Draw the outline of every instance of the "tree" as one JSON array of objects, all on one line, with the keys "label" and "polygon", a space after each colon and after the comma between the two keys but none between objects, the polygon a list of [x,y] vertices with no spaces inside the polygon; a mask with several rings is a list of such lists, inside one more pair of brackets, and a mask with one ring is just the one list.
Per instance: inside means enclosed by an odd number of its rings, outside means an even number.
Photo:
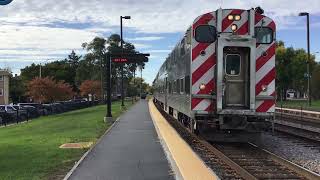
[{"label": "tree", "polygon": [[63,81],[58,81],[55,86],[56,91],[54,95],[55,95],[54,100],[62,101],[65,100],[70,100],[74,95],[73,88],[70,84],[66,83]]},{"label": "tree", "polygon": [[82,57],[83,56],[78,56],[75,52],[73,49],[70,55],[68,55],[67,61],[68,63],[75,72],[78,67],[79,63],[79,62]]},{"label": "tree", "polygon": [[83,82],[80,87],[80,91],[82,96],[88,96],[90,94],[94,96],[100,97],[101,99],[101,89],[100,82],[95,80],[87,80]]},{"label": "tree", "polygon": [[86,60],[90,61],[94,64],[99,66],[100,68],[100,83],[101,95],[104,96],[104,78],[103,74],[105,74],[104,67],[105,56],[106,48],[106,43],[107,41],[103,38],[99,37],[95,37],[90,43],[83,43],[82,46],[85,49],[89,52],[85,57]]},{"label": "tree", "polygon": [[9,89],[10,93],[9,91],[10,98],[13,103],[16,103],[21,102],[25,100],[25,86],[20,76],[13,76],[15,77],[10,77]]},{"label": "tree", "polygon": [[27,94],[33,101],[41,103],[48,102],[52,102],[60,100],[66,100],[70,99],[73,95],[72,87],[67,83],[63,81],[56,82],[52,77],[48,77],[42,78],[36,77],[27,84]]},{"label": "tree", "polygon": [[320,63],[317,63],[314,68],[312,75],[311,81],[312,87],[311,85],[312,91],[311,91],[312,93],[312,97],[315,99],[320,99]]},{"label": "tree", "polygon": [[[286,100],[286,93],[288,89],[293,89],[302,94],[307,91],[307,79],[305,78],[307,63],[307,53],[302,49],[295,49],[292,47],[286,48],[283,42],[277,42],[276,57],[276,68],[277,74],[276,81],[278,96],[284,100]],[[311,69],[311,73],[315,63],[315,57],[316,56],[312,55],[310,61]]]}]

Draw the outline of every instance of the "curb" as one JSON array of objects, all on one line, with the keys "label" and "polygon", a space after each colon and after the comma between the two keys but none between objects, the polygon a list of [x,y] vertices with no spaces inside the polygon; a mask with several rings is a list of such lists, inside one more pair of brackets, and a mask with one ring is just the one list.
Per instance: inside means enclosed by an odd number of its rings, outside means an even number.
[{"label": "curb", "polygon": [[148,105],[150,116],[153,122],[153,124],[156,130],[160,144],[161,144],[167,159],[168,160],[172,171],[173,171],[175,179],[178,180],[183,180],[183,177],[178,166],[171,153],[167,145],[160,132],[159,128],[156,124],[153,116],[151,115],[150,110],[150,106],[149,101],[151,100],[148,100]]},{"label": "curb", "polygon": [[122,113],[105,132],[91,148],[84,154],[82,156],[72,168],[66,175],[63,179],[64,180],[68,180],[71,176],[73,173],[78,167],[87,156],[96,146],[96,145],[100,143],[104,136],[105,137],[112,129],[120,120],[124,113],[125,113],[129,110],[128,109],[122,112]]}]

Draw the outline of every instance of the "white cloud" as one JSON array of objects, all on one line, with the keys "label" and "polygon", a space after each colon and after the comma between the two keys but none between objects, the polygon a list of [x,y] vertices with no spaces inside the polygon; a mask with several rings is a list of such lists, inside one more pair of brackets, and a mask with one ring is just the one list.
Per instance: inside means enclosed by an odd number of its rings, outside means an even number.
[{"label": "white cloud", "polygon": [[102,34],[90,31],[73,29],[59,28],[53,28],[38,26],[29,26],[7,25],[2,25],[0,29],[0,60],[15,59],[31,59],[31,57],[37,59],[63,56],[70,53],[74,49],[80,50],[82,42],[92,41],[93,37],[101,35]]},{"label": "white cloud", "polygon": [[154,53],[169,53],[173,50],[159,49],[153,49],[155,50],[150,50],[147,52]]},{"label": "white cloud", "polygon": [[[249,9],[252,7],[260,6],[265,9],[266,13],[274,18],[297,15],[301,11],[307,11],[311,13],[319,13],[320,1],[316,0],[270,0],[266,1],[260,0],[216,1],[208,0],[189,0],[187,3],[179,0],[143,0],[139,1],[121,0],[93,0],[89,1],[85,0],[72,0],[66,1],[44,0],[21,0],[12,2],[9,6],[5,6],[2,11],[1,16],[5,18],[10,22],[26,22],[25,19],[30,19],[33,24],[43,24],[57,21],[74,22],[95,22],[102,25],[113,26],[119,26],[119,15],[131,15],[132,19],[124,21],[124,27],[130,27],[142,32],[152,33],[157,32],[179,32],[183,31],[190,25],[194,18],[203,13],[217,9],[221,6],[224,8],[238,8]],[[278,23],[285,23],[283,20]]]},{"label": "white cloud", "polygon": [[132,41],[151,41],[164,39],[164,37],[160,36],[147,36],[143,37],[139,37],[131,38],[127,38],[127,40]]},{"label": "white cloud", "polygon": [[152,46],[148,44],[134,43],[132,44],[136,47],[134,48],[141,49],[147,49],[152,47]]},{"label": "white cloud", "polygon": [[[279,29],[293,28],[297,29],[304,22],[303,18],[296,16],[301,11],[306,11],[319,16],[320,12],[320,0],[244,0],[220,0],[216,1],[208,0],[190,0],[186,1],[176,0],[142,0],[138,1],[128,0],[70,0],[66,1],[46,0],[14,0],[9,6],[1,6],[0,17],[0,62],[17,59],[23,61],[42,59],[46,57],[65,57],[71,49],[79,49],[82,43],[90,41],[93,37],[112,32],[119,33],[119,15],[130,15],[131,19],[123,22],[125,32],[133,32],[137,37],[130,39],[137,42],[133,44],[140,50],[147,49],[152,53],[169,53],[171,50],[161,50],[156,44],[146,43],[147,42],[157,40],[162,40],[166,33],[184,32],[196,17],[204,13],[218,9],[219,7],[226,8],[236,8],[249,9],[253,7],[260,6],[264,9],[267,15],[275,19]],[[71,25],[75,23],[80,23],[84,25],[83,27],[75,27]],[[315,23],[312,27],[320,27],[319,23]],[[172,49],[173,45],[167,48]],[[139,34],[143,31],[143,35]],[[158,34],[153,36],[150,34]]]}]

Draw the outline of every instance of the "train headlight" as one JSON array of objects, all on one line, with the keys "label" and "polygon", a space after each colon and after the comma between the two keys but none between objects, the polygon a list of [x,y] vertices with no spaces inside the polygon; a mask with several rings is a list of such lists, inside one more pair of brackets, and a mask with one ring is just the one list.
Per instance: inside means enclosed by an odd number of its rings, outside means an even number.
[{"label": "train headlight", "polygon": [[263,92],[267,92],[268,88],[268,86],[266,85],[262,85],[262,90]]},{"label": "train headlight", "polygon": [[234,31],[235,32],[238,28],[239,27],[235,24],[232,24],[231,28],[233,32]]},{"label": "train headlight", "polygon": [[234,20],[234,15],[228,15],[228,20]]},{"label": "train headlight", "polygon": [[235,15],[234,19],[237,21],[241,20],[241,16],[239,15]]},{"label": "train headlight", "polygon": [[200,90],[205,90],[206,86],[205,84],[201,84],[199,87]]}]

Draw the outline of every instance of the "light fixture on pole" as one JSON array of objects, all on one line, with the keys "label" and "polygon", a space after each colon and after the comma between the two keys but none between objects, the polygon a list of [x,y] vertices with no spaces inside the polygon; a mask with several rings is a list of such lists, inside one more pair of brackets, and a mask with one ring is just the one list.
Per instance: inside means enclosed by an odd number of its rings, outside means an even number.
[{"label": "light fixture on pole", "polygon": [[299,13],[299,16],[306,16],[307,18],[307,54],[308,52],[307,59],[307,67],[308,89],[308,103],[310,107],[311,105],[311,85],[310,76],[311,78],[310,71],[310,22],[309,13],[307,12],[303,12]]},{"label": "light fixture on pole", "polygon": [[[121,54],[123,54],[123,33],[122,20],[125,19],[131,19],[131,16],[120,16],[120,36],[121,50]],[[123,78],[124,79],[123,75],[124,77],[123,72],[123,66],[124,66],[122,63],[121,68],[121,105],[122,107],[125,106],[124,103],[124,83],[123,80],[124,82]]]}]

